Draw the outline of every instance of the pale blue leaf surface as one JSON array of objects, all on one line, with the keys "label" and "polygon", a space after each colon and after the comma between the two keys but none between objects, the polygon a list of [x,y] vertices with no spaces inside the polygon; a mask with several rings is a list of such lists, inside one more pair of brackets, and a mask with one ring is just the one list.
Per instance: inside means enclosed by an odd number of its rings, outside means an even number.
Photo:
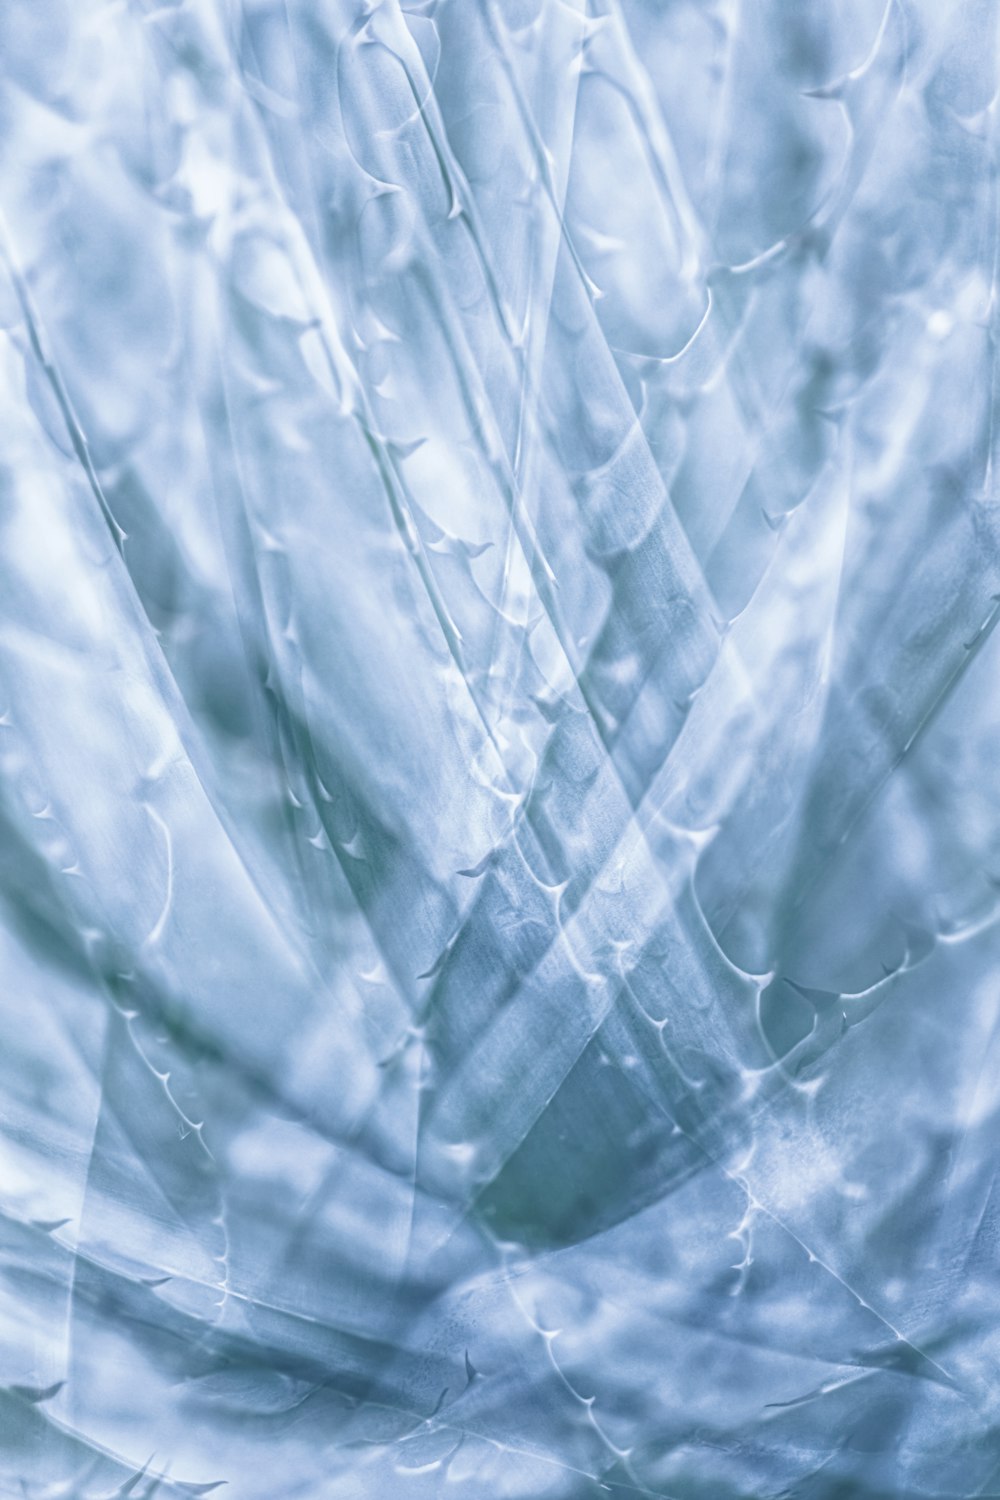
[{"label": "pale blue leaf surface", "polygon": [[0,25],[0,1494],[42,1500],[230,1494],[234,1500],[581,1500],[606,1494],[678,1500],[954,1500],[1000,1495],[1000,715],[993,627],[1000,614],[1000,513],[997,503],[998,22],[991,0],[8,0]]}]

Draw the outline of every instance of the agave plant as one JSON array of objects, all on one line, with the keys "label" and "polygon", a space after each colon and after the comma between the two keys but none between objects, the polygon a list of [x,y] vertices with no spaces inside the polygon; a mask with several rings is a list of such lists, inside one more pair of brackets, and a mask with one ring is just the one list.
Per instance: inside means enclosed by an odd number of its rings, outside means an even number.
[{"label": "agave plant", "polygon": [[991,632],[1000,612],[1000,533],[996,494],[997,8],[981,0],[66,0],[0,6],[0,326],[4,415],[0,470],[0,1494],[54,1499],[228,1493],[236,1500],[581,1500],[606,1494],[680,1500],[983,1496],[1000,1492],[996,1019],[1000,1005],[1000,709]]}]

